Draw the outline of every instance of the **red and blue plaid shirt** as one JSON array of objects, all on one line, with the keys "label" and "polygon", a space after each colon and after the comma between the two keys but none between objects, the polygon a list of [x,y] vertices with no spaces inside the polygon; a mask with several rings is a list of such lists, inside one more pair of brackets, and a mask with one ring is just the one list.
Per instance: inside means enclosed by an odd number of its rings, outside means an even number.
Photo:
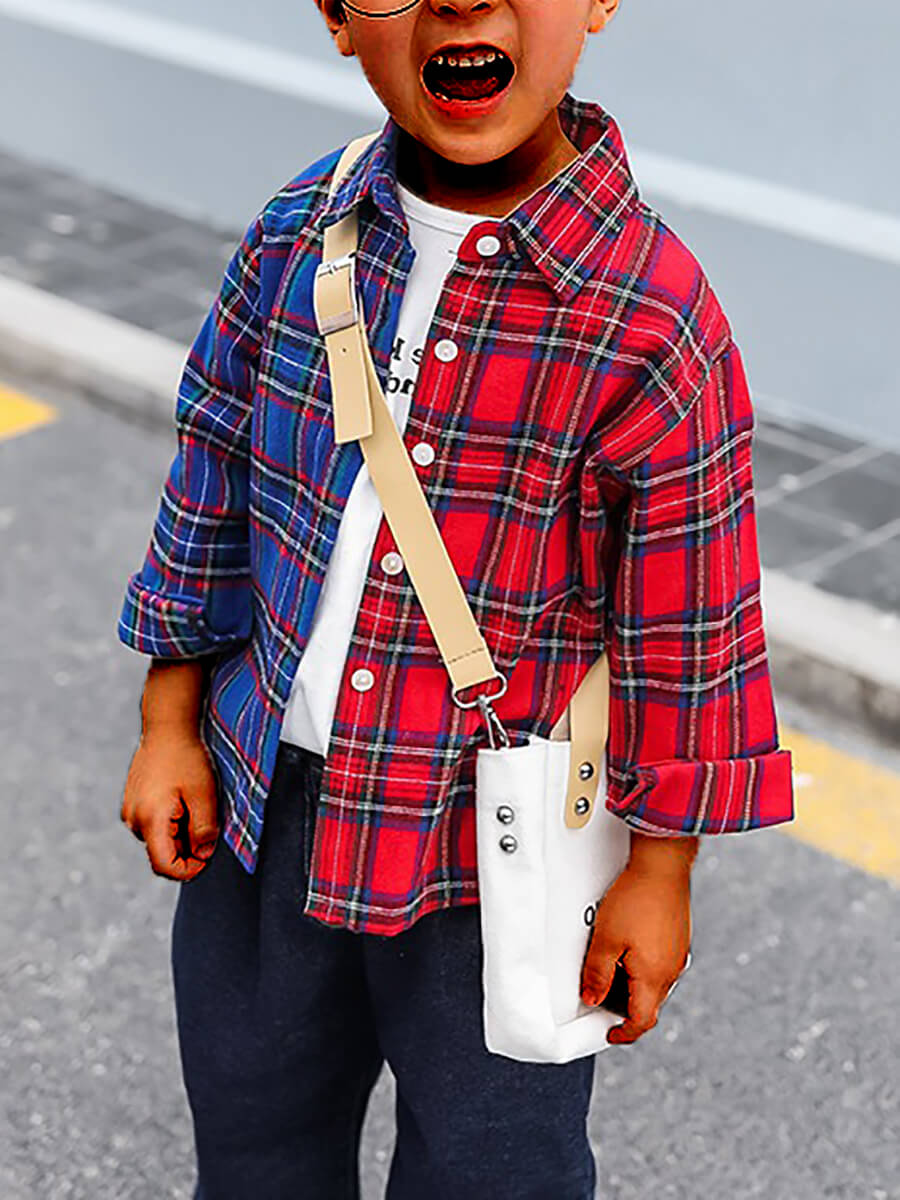
[{"label": "red and blue plaid shirt", "polygon": [[[494,706],[516,746],[533,733],[546,737],[588,667],[606,645],[612,672],[607,807],[638,831],[681,836],[745,831],[793,819],[790,754],[779,748],[764,635],[751,468],[752,409],[740,353],[722,309],[695,257],[638,194],[617,124],[601,107],[566,94],[558,109],[563,129],[581,154],[505,218],[486,217],[469,229],[441,291],[421,361],[404,438],[406,448],[428,443],[434,460],[415,468],[475,616],[508,689]],[[359,205],[358,285],[377,372],[385,387],[403,291],[414,256],[395,186],[398,128],[391,118],[328,203],[328,188],[338,149],[317,160],[271,199],[243,237],[186,363],[175,406],[178,442],[143,566],[129,581],[117,632],[124,643],[144,654],[172,659],[215,655],[201,727],[224,792],[224,838],[248,872],[254,871],[285,708],[353,479],[364,462],[358,442],[335,445],[327,361],[313,312],[313,276],[322,255],[322,227]],[[473,765],[488,736],[478,711],[453,704],[449,677],[408,577],[380,567],[395,542],[382,516],[347,655],[324,767],[305,912],[327,924],[394,935],[434,908],[477,902]],[[486,233],[500,239],[500,252],[485,258],[475,246]],[[374,686],[357,691],[349,680],[362,666],[373,672]],[[434,354],[442,340],[459,352]]]}]

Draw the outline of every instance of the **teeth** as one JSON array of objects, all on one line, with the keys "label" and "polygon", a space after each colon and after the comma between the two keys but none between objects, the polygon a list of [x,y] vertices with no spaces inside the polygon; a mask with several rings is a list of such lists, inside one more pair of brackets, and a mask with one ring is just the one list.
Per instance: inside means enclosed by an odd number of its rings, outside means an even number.
[{"label": "teeth", "polygon": [[434,62],[438,65],[442,65],[446,62],[448,66],[466,68],[474,66],[478,68],[502,58],[500,54],[494,51],[489,52],[477,52],[472,54],[454,55],[449,55],[438,54],[434,56]]}]

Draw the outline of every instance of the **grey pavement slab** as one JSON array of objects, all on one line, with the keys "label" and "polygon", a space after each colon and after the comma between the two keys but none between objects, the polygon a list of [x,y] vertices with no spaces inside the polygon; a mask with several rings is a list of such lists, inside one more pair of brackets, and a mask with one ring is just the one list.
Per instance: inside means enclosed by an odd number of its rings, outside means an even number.
[{"label": "grey pavement slab", "polygon": [[[0,272],[188,345],[193,340],[218,290],[224,269],[241,231],[218,228],[107,191],[66,174],[0,152]],[[888,447],[822,426],[758,411],[754,463],[762,563],[832,592],[898,612],[896,580],[900,572],[896,521],[900,520],[900,454]]]},{"label": "grey pavement slab", "polygon": [[872,547],[859,550],[827,567],[820,580],[823,587],[851,598],[865,601],[887,611],[900,612],[900,530],[894,536]]},{"label": "grey pavement slab", "polygon": [[[118,820],[122,788],[138,732],[138,703],[147,661],[118,644],[114,631],[126,578],[142,559],[174,438],[132,425],[56,388],[37,395],[60,409],[59,422],[0,443],[0,746],[0,1068],[4,1081],[0,1123],[0,1195],[10,1200],[191,1200],[193,1176],[190,1118],[180,1079],[168,960],[170,923],[177,885],[151,874],[144,849]],[[614,1047],[598,1055],[590,1125],[604,1200],[711,1197],[717,1200],[900,1200],[900,1094],[895,1020],[900,892],[773,830],[706,839],[692,877],[694,965],[666,1006],[657,1027],[632,1047]],[[391,1080],[385,1076],[370,1104],[361,1159],[365,1200],[382,1197],[393,1137]],[[5,378],[6,384],[34,391],[26,379]]]}]

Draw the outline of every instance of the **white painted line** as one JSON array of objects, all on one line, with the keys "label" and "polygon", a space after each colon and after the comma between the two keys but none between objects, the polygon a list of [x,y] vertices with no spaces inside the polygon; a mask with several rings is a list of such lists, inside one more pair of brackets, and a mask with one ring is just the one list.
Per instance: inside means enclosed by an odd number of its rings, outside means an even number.
[{"label": "white painted line", "polygon": [[[341,67],[170,19],[131,12],[100,0],[0,0],[0,14],[26,23],[202,73],[357,115],[367,122],[383,122],[387,113],[359,70]],[[900,219],[889,214],[736,173],[667,156],[635,147],[628,151],[641,188],[692,208],[900,266]]]},{"label": "white painted line", "polygon": [[175,398],[188,347],[29,285],[0,276],[0,355],[9,357],[40,376],[49,371],[77,385],[97,390],[124,406],[174,422]]},{"label": "white painted line", "polygon": [[900,266],[900,219],[859,206],[720,169],[692,163],[636,148],[630,155],[636,177],[642,189],[657,192],[683,205],[885,262]]},{"label": "white painted line", "polygon": [[[900,536],[900,516],[877,528],[857,534],[853,539],[853,553],[856,554],[868,549],[876,548]],[[831,549],[815,557],[805,560],[798,574],[811,581],[821,578],[830,567],[840,562],[847,557],[847,549],[845,545],[839,544]],[[898,624],[896,633],[900,634],[900,624]]]},{"label": "white painted line", "polygon": [[386,112],[359,70],[352,71],[225,34],[162,17],[148,16],[94,0],[0,0],[0,14],[33,25],[141,56],[320,105],[383,121]]}]

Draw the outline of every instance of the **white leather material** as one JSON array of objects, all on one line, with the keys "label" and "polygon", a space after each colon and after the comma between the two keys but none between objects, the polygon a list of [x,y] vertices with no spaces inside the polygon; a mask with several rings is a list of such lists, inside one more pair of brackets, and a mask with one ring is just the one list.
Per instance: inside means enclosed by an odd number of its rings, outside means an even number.
[{"label": "white leather material", "polygon": [[[625,822],[605,809],[605,761],[599,775],[591,819],[579,829],[565,823],[566,782],[569,774],[571,742],[530,735],[528,744],[498,749],[478,748],[476,760],[476,825],[481,924],[483,948],[484,1033],[488,1050],[520,1061],[562,1063],[609,1048],[605,1033],[623,1018],[601,1007],[585,1007],[580,998],[580,978],[596,904],[629,860],[630,832]],[[509,823],[499,821],[496,810],[504,804],[516,814]],[[501,848],[501,837],[515,837],[516,848],[511,853]]]}]

